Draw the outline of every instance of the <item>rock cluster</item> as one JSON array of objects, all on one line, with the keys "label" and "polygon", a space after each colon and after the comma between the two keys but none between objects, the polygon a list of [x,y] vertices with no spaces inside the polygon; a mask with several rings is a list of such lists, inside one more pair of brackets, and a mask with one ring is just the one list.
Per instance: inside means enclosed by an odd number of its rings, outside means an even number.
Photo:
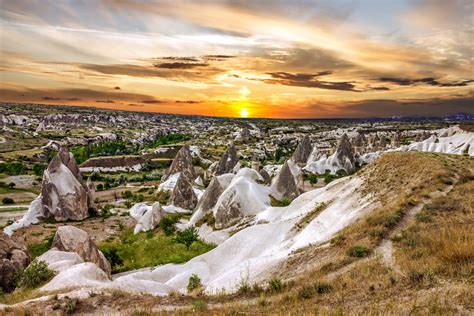
[{"label": "rock cluster", "polygon": [[15,279],[17,274],[19,270],[26,268],[30,262],[30,256],[29,256],[25,245],[19,243],[14,241],[9,236],[2,232],[0,232],[0,286],[1,290],[5,293],[13,291],[15,287]]},{"label": "rock cluster", "polygon": [[145,212],[140,218],[134,229],[134,234],[136,234],[143,231],[147,231],[152,230],[157,227],[163,217],[166,216],[166,213],[159,202],[155,202],[150,209]]}]

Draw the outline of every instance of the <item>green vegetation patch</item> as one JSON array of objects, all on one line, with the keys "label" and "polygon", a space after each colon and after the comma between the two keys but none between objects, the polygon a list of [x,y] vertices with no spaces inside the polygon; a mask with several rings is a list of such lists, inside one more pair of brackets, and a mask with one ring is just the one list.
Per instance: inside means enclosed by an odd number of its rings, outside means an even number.
[{"label": "green vegetation patch", "polygon": [[123,231],[119,241],[99,243],[99,249],[106,253],[113,253],[116,257],[114,261],[115,263],[122,261],[121,264],[115,264],[112,268],[114,273],[147,267],[151,267],[163,264],[172,263],[182,263],[187,261],[196,256],[200,255],[213,249],[215,245],[206,243],[200,240],[193,241],[188,250],[185,244],[177,242],[174,235],[166,235],[161,229],[137,234],[133,234],[133,227]]}]

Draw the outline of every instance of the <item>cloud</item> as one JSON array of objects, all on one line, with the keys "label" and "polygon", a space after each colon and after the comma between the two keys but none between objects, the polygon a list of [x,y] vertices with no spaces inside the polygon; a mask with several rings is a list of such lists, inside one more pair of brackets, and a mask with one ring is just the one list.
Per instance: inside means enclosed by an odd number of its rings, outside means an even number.
[{"label": "cloud", "polygon": [[158,68],[173,69],[191,69],[195,68],[206,67],[210,65],[206,63],[197,63],[177,62],[172,62],[174,63],[169,63],[155,64],[154,66]]},{"label": "cloud", "polygon": [[101,103],[106,103],[111,104],[116,102],[112,100],[97,100],[94,102]]},{"label": "cloud", "polygon": [[149,104],[156,104],[163,103],[163,101],[159,100],[145,100],[141,101],[142,103]]},{"label": "cloud", "polygon": [[203,103],[203,101],[189,100],[178,100],[174,101],[175,103],[190,104],[196,104]]},{"label": "cloud", "polygon": [[120,90],[122,89],[118,86],[114,87],[114,90]]},{"label": "cloud", "polygon": [[299,73],[295,74],[284,72],[266,73],[272,77],[268,79],[257,79],[263,82],[269,84],[274,84],[292,86],[311,88],[316,88],[333,90],[352,91],[357,91],[354,84],[350,82],[338,82],[322,81],[315,78],[323,76],[333,73],[329,71],[323,71],[313,74],[307,74]]},{"label": "cloud", "polygon": [[464,80],[452,82],[445,82],[443,83],[434,78],[429,77],[425,78],[416,79],[398,78],[393,77],[391,78],[379,78],[380,81],[393,83],[402,86],[407,86],[421,84],[443,87],[463,87],[469,84],[474,82],[474,80]]}]

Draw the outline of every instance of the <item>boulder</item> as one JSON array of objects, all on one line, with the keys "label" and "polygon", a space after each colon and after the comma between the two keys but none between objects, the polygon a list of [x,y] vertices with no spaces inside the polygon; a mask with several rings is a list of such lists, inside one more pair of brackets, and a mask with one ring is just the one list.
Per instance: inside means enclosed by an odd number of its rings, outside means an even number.
[{"label": "boulder", "polygon": [[312,151],[312,147],[311,142],[308,135],[305,135],[304,137],[299,143],[295,151],[292,156],[292,159],[295,163],[300,164],[306,164],[307,161]]},{"label": "boulder", "polygon": [[181,173],[169,199],[169,203],[175,206],[190,210],[194,210],[197,204],[198,199],[191,185],[186,176]]},{"label": "boulder", "polygon": [[215,167],[214,172],[215,175],[219,175],[232,172],[237,164],[238,162],[237,153],[235,148],[233,144],[231,144],[221,158]]},{"label": "boulder", "polygon": [[13,291],[15,287],[15,279],[18,271],[27,267],[31,259],[27,251],[26,246],[11,239],[9,236],[2,232],[0,232],[0,286],[2,291],[6,293]]},{"label": "boulder", "polygon": [[96,246],[94,242],[86,231],[80,229],[73,226],[60,226],[57,230],[53,240],[52,246],[60,251],[71,252],[75,252],[86,262],[91,262],[97,265],[101,269],[110,277],[111,273],[111,266],[101,251]]},{"label": "boulder", "polygon": [[272,184],[272,194],[274,198],[279,199],[287,198],[292,200],[297,197],[300,193],[296,182],[295,177],[286,161],[275,178]]},{"label": "boulder", "polygon": [[190,182],[196,178],[196,172],[193,165],[193,160],[189,146],[185,145],[179,150],[174,159],[168,171],[163,180],[165,180],[172,175],[178,173],[183,174]]},{"label": "boulder", "polygon": [[235,139],[235,142],[244,143],[248,143],[250,140],[251,135],[249,129],[246,127],[244,127],[240,132]]},{"label": "boulder", "polygon": [[157,227],[163,217],[166,216],[166,213],[159,202],[155,202],[150,209],[143,214],[136,225],[134,229],[134,234],[136,234],[143,231],[147,231],[152,230]]}]

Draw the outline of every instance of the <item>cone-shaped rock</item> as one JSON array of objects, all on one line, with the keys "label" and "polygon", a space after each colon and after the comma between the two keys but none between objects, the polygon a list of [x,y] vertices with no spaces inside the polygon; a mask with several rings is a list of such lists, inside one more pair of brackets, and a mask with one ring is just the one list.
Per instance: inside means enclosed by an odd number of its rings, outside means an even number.
[{"label": "cone-shaped rock", "polygon": [[364,134],[360,133],[358,133],[358,135],[354,138],[353,145],[356,147],[363,147],[365,145],[366,141]]},{"label": "cone-shaped rock", "polygon": [[166,175],[165,179],[174,174],[179,173],[184,174],[188,180],[192,180],[196,178],[196,173],[193,165],[193,161],[192,157],[191,152],[188,145],[184,145],[178,152],[173,161],[167,174]]},{"label": "cone-shaped rock", "polygon": [[93,206],[92,195],[86,184],[82,182],[81,175],[77,164],[72,154],[68,152],[66,148],[61,148],[58,153],[52,160],[44,173],[41,192],[41,198],[44,218],[53,218],[57,221],[76,220],[82,220],[88,217],[88,211],[89,207]]},{"label": "cone-shaped rock", "polygon": [[335,153],[335,157],[340,165],[344,167],[345,170],[349,172],[354,170],[355,168],[355,163],[354,152],[351,144],[347,135],[348,134],[343,134],[339,142]]},{"label": "cone-shaped rock", "polygon": [[392,143],[391,141],[393,147],[399,147],[401,142],[401,137],[399,132],[397,132],[392,139]]},{"label": "cone-shaped rock", "polygon": [[285,162],[273,182],[272,187],[272,194],[275,198],[280,199],[284,198],[293,199],[297,197],[300,193],[298,188],[296,182],[295,178],[287,162]]},{"label": "cone-shaped rock", "polygon": [[227,173],[231,173],[233,170],[238,161],[237,154],[236,150],[233,144],[231,144],[221,158],[215,168],[215,175],[219,175]]},{"label": "cone-shaped rock", "polygon": [[159,202],[155,202],[150,209],[143,214],[136,225],[134,229],[134,234],[144,231],[148,231],[153,229],[158,226],[159,223],[164,216],[166,216],[166,213]]},{"label": "cone-shaped rock", "polygon": [[298,163],[305,164],[307,161],[311,153],[312,149],[311,141],[310,140],[308,135],[305,135],[303,139],[301,140],[292,156],[292,160],[296,163]]},{"label": "cone-shaped rock", "polygon": [[240,132],[235,139],[236,142],[244,143],[248,143],[250,140],[251,135],[249,129],[246,127],[244,127]]},{"label": "cone-shaped rock", "polygon": [[224,189],[221,185],[217,177],[214,177],[209,184],[202,197],[197,205],[196,210],[200,209],[205,212],[213,208],[217,202],[218,199],[224,190]]},{"label": "cone-shaped rock", "polygon": [[190,183],[186,177],[181,173],[173,190],[170,198],[169,203],[175,206],[190,210],[194,210],[197,204],[198,200],[194,191]]}]

